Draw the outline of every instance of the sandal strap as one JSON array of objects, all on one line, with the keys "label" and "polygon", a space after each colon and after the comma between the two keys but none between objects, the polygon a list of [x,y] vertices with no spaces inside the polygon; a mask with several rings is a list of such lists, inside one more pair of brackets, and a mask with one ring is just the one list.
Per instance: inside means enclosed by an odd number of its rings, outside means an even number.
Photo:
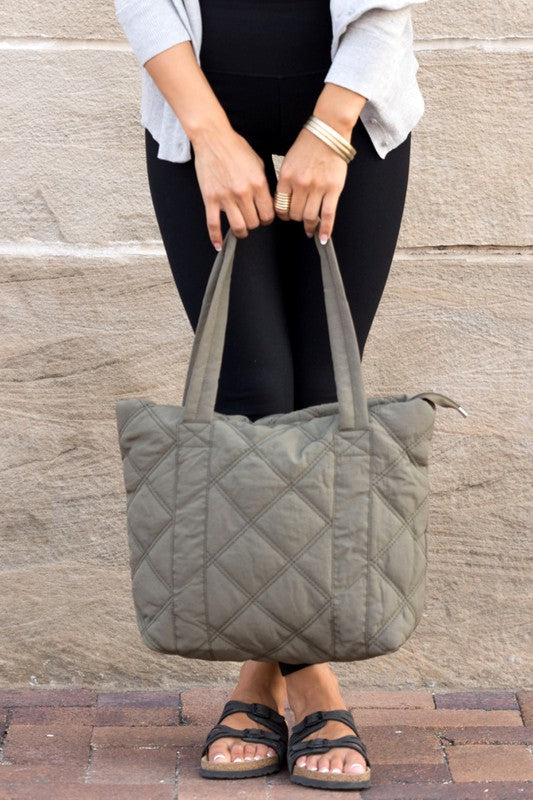
[{"label": "sandal strap", "polygon": [[218,720],[219,725],[225,717],[231,714],[239,712],[244,712],[254,721],[264,725],[271,730],[283,736],[288,736],[288,730],[285,718],[272,708],[260,703],[248,703],[236,700],[231,700],[226,703]]},{"label": "sandal strap", "polygon": [[313,732],[323,727],[328,720],[337,720],[342,722],[348,726],[358,735],[358,731],[355,724],[352,712],[348,709],[337,709],[339,710],[318,711],[308,714],[298,723],[292,729],[291,738],[298,741]]}]

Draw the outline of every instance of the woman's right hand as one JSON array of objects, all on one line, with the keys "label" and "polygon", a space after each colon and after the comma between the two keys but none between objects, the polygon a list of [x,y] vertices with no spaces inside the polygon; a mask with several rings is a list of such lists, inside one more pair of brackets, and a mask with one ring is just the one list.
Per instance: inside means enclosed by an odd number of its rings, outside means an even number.
[{"label": "woman's right hand", "polygon": [[233,233],[239,238],[248,237],[248,231],[257,227],[261,224],[270,224],[275,218],[273,201],[265,174],[264,162],[243,136],[230,127],[223,132],[210,132],[195,137],[193,142],[195,169],[205,206],[208,232],[215,249],[221,250],[223,238],[221,228],[220,212],[224,210]]}]

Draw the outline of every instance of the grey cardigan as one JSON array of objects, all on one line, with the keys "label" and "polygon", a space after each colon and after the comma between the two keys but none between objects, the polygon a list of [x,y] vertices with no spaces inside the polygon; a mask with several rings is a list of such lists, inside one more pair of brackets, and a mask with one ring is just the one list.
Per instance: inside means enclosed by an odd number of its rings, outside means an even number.
[{"label": "grey cardigan", "polygon": [[[403,142],[422,116],[426,107],[415,76],[419,66],[413,50],[413,32],[411,6],[428,0],[329,0],[332,23],[331,65],[323,81],[346,87],[368,99],[359,115],[380,157],[385,158],[388,152]],[[144,65],[148,59],[177,43],[190,40],[199,64],[202,30],[200,0],[114,0],[116,16],[142,68],[142,92],[140,121],[152,134],[159,144],[157,157],[176,162],[191,160],[191,143],[177,116],[155,84]]]}]

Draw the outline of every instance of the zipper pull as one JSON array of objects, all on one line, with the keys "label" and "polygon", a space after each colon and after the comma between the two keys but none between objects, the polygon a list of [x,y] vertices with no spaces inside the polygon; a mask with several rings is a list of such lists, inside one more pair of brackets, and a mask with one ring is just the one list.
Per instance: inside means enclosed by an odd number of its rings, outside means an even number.
[{"label": "zipper pull", "polygon": [[437,405],[454,408],[460,412],[464,417],[468,416],[467,412],[457,403],[452,399],[442,394],[431,391],[426,391],[413,396],[409,399],[414,399],[418,397],[430,400]]}]

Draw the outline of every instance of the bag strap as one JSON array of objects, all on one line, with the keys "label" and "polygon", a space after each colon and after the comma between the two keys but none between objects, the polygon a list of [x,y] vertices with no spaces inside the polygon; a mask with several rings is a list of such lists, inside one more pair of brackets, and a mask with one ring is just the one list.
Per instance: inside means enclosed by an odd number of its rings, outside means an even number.
[{"label": "bag strap", "polygon": [[[222,249],[217,253],[204,295],[189,363],[182,404],[184,410],[182,421],[211,422],[213,418],[223,352],[229,305],[229,292],[237,238],[230,227],[224,239]],[[370,427],[359,349],[354,326],[331,236],[325,246],[319,242],[318,227],[313,237],[320,256],[321,269],[329,336],[339,408],[339,430],[352,430]]]}]

